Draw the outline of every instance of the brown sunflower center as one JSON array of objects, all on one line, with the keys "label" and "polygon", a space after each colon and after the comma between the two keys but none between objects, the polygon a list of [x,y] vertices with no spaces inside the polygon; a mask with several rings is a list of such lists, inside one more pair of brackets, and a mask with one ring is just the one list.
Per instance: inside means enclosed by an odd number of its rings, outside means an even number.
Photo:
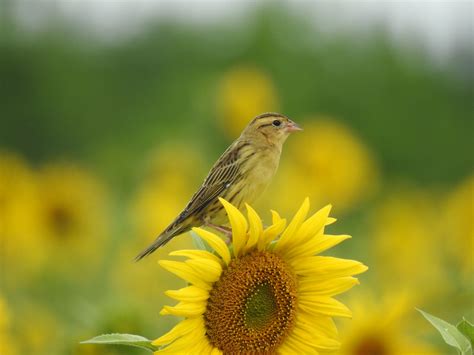
[{"label": "brown sunflower center", "polygon": [[49,214],[52,230],[58,235],[67,235],[73,227],[74,223],[74,216],[72,212],[68,207],[60,205],[55,205],[57,206],[52,206],[49,212]]},{"label": "brown sunflower center", "polygon": [[205,315],[207,335],[211,343],[225,353],[272,353],[285,339],[294,324],[297,296],[296,278],[282,259],[273,253],[256,251],[237,259],[233,259],[211,290]]},{"label": "brown sunflower center", "polygon": [[354,355],[388,355],[389,351],[386,344],[377,336],[367,336],[360,341],[356,346],[354,351]]}]

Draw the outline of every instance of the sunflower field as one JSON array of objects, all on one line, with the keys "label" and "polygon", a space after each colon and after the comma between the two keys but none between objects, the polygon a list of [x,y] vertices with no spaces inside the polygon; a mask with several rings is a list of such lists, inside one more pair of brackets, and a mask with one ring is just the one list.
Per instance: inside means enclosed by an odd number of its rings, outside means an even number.
[{"label": "sunflower field", "polygon": [[[52,12],[45,23],[33,30],[20,24],[16,11],[3,11],[0,22],[0,355],[34,354],[43,355],[147,354],[146,348],[80,343],[105,333],[137,334],[153,341],[153,351],[172,354],[215,353],[246,353],[236,343],[242,329],[221,328],[218,309],[231,309],[240,296],[245,299],[244,326],[264,331],[270,348],[259,348],[258,339],[244,338],[262,352],[360,355],[468,354],[469,349],[455,350],[417,309],[456,325],[464,319],[467,328],[474,320],[474,78],[472,45],[460,41],[445,60],[437,61],[421,42],[399,42],[381,25],[366,31],[324,32],[307,17],[290,12],[282,3],[265,4],[240,19],[201,24],[165,19],[148,23],[127,36],[106,40]],[[285,144],[277,173],[263,195],[247,210],[239,212],[224,201],[234,235],[231,249],[216,234],[202,229],[180,235],[138,263],[132,260],[181,212],[214,163],[252,118],[265,112],[278,112],[288,116],[305,130],[291,135]],[[249,273],[268,269],[284,278],[273,284],[261,281],[248,295],[230,291],[245,270],[238,268],[248,258]],[[182,271],[172,251],[193,261],[207,260],[199,271]],[[303,234],[303,230],[321,233],[317,246]],[[187,297],[200,300],[178,307],[175,301]],[[279,286],[293,296],[272,295]],[[198,250],[198,239],[215,252]],[[209,312],[205,322],[193,315]],[[299,277],[288,276],[287,263]],[[270,331],[283,328],[281,339]],[[281,301],[288,313],[277,313]]]}]

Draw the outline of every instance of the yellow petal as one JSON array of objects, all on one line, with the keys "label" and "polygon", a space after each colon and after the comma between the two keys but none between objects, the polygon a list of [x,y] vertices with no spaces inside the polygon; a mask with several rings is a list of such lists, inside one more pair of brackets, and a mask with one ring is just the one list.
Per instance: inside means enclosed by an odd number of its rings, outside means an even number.
[{"label": "yellow petal", "polygon": [[332,318],[325,316],[320,316],[316,318],[312,316],[309,320],[304,313],[301,312],[297,314],[296,319],[295,328],[299,328],[303,331],[312,336],[317,342],[317,349],[327,349],[341,346],[340,345],[340,342],[336,340],[337,334],[337,329]]},{"label": "yellow petal", "polygon": [[210,247],[216,251],[218,255],[222,258],[226,265],[230,264],[230,252],[226,244],[220,237],[213,233],[208,231],[201,228],[193,228],[193,231],[201,237],[205,242],[209,244]]},{"label": "yellow petal", "polygon": [[314,282],[306,280],[302,277],[298,285],[298,293],[300,298],[308,299],[315,298],[322,295],[327,296],[334,296],[347,291],[348,290],[359,283],[358,279],[353,277],[342,277],[338,278],[333,278],[326,280],[322,280],[318,282]]},{"label": "yellow petal", "polygon": [[157,263],[162,267],[172,273],[184,280],[200,288],[207,290],[211,290],[211,284],[202,279],[199,275],[191,266],[186,264],[183,262],[171,261],[165,260],[161,260]]},{"label": "yellow petal", "polygon": [[[200,335],[200,336],[190,333],[178,339],[174,342],[166,347],[154,352],[154,354],[161,355],[193,355],[197,354],[196,350],[196,346],[206,335]],[[205,353],[198,353],[203,355]]]},{"label": "yellow petal", "polygon": [[307,324],[314,328],[315,335],[322,334],[326,337],[336,339],[338,336],[338,331],[334,321],[330,316],[320,315],[319,314],[317,318],[310,314],[303,312],[299,312],[297,315],[297,324]]},{"label": "yellow petal", "polygon": [[286,342],[283,343],[283,344],[279,346],[277,350],[279,355],[300,355],[301,353],[299,350],[295,349],[292,348],[291,345]]},{"label": "yellow petal", "polygon": [[240,254],[246,242],[247,238],[246,234],[247,232],[247,222],[245,218],[239,210],[234,206],[222,198],[219,198],[227,213],[232,230],[233,253],[236,257]]},{"label": "yellow petal", "polygon": [[196,302],[207,300],[209,297],[209,292],[195,286],[190,286],[175,290],[168,290],[164,293],[169,297],[181,301],[193,302],[198,301]]},{"label": "yellow petal", "polygon": [[326,224],[325,225],[327,226],[332,224],[336,222],[337,220],[337,218],[329,217],[328,217],[326,221]]},{"label": "yellow petal", "polygon": [[271,210],[272,218],[272,224],[275,224],[282,220],[284,218],[281,218],[281,217],[277,211]]},{"label": "yellow petal", "polygon": [[301,328],[297,326],[296,326],[292,328],[291,337],[295,338],[299,341],[303,342],[312,347],[315,347],[314,335],[311,335],[307,333]]},{"label": "yellow petal", "polygon": [[320,239],[319,237],[318,243],[314,246],[313,251],[314,255],[325,251],[335,246],[348,239],[353,238],[349,235],[323,235]]},{"label": "yellow petal", "polygon": [[307,215],[310,206],[309,199],[306,197],[303,203],[284,232],[282,234],[280,238],[277,242],[275,246],[275,251],[280,251],[287,247],[288,244],[294,236],[295,233],[299,228],[303,222]]},{"label": "yellow petal", "polygon": [[322,336],[315,336],[314,329],[307,327],[302,327],[297,324],[293,329],[291,336],[295,337],[302,342],[304,342],[309,345],[318,349],[323,350],[330,350],[334,351],[340,349],[340,343],[333,339]]},{"label": "yellow petal", "polygon": [[203,337],[203,339],[199,342],[194,350],[193,354],[203,354],[207,355],[212,354],[214,347],[210,344],[209,340],[205,337]]},{"label": "yellow petal", "polygon": [[[206,336],[196,336],[192,339],[188,334],[188,339],[183,339],[183,344],[179,344],[175,345],[175,343],[171,344],[170,349],[172,346],[172,351],[169,353],[175,355],[179,354],[196,355],[194,354],[204,355],[208,355],[212,352],[212,347],[209,342]],[[179,351],[177,350],[179,345]]]},{"label": "yellow petal", "polygon": [[343,317],[352,318],[352,312],[345,305],[338,301],[332,298],[326,297],[322,297],[313,301],[309,301],[305,299],[298,301],[298,305],[297,307],[306,312],[315,316],[321,315],[325,315],[333,317]]},{"label": "yellow petal", "polygon": [[187,260],[185,263],[190,266],[197,274],[201,279],[209,283],[213,283],[218,280],[222,272],[222,268],[219,262],[216,262],[212,260],[206,259],[193,259],[191,260]]},{"label": "yellow petal", "polygon": [[203,250],[197,250],[192,249],[188,250],[180,250],[174,251],[169,253],[170,256],[182,256],[187,257],[193,259],[208,259],[218,263],[222,262],[221,261],[217,256],[207,251]]},{"label": "yellow petal", "polygon": [[246,204],[247,211],[248,215],[249,227],[249,235],[247,243],[245,249],[247,251],[254,247],[257,243],[263,232],[263,227],[261,219],[257,213],[250,205]]},{"label": "yellow petal", "polygon": [[270,244],[270,242],[274,240],[285,228],[286,224],[286,219],[279,219],[274,223],[263,231],[262,237],[258,240],[258,250],[262,251],[266,249]]},{"label": "yellow petal", "polygon": [[357,261],[338,258],[325,256],[311,256],[309,257],[301,258],[298,263],[292,263],[293,270],[297,274],[316,279],[349,276],[355,275],[364,272],[368,269],[368,267]]},{"label": "yellow petal", "polygon": [[[317,355],[319,354],[317,350],[313,347],[305,343],[300,341],[294,337],[293,338],[290,334],[284,342],[284,344],[289,346],[293,350],[289,353],[291,354],[308,354]],[[294,352],[293,351],[296,351],[296,353]]]},{"label": "yellow petal", "polygon": [[170,343],[176,339],[192,331],[200,324],[200,320],[197,318],[191,318],[184,320],[179,323],[167,333],[153,341],[152,344],[156,346],[161,346]]},{"label": "yellow petal", "polygon": [[201,344],[203,340],[206,340],[204,323],[201,317],[196,317],[196,324],[194,329],[177,338],[174,342],[167,346],[155,352],[155,354],[195,354],[195,346]]},{"label": "yellow petal", "polygon": [[324,228],[332,206],[328,205],[315,213],[309,218],[305,221],[304,221],[293,239],[294,243],[299,245],[303,243],[307,240],[311,238],[315,235],[317,235],[320,230]]},{"label": "yellow petal", "polygon": [[174,306],[167,306],[166,304],[160,312],[161,315],[172,315],[184,317],[195,317],[201,315],[205,312],[206,308],[206,302],[180,302]]},{"label": "yellow petal", "polygon": [[215,347],[213,347],[211,353],[209,354],[214,355],[221,355],[223,354],[222,351]]},{"label": "yellow petal", "polygon": [[337,235],[337,236],[317,234],[315,235],[309,240],[297,246],[294,246],[285,252],[284,255],[285,259],[291,264],[298,263],[301,258],[315,255],[320,253],[333,247],[347,239],[352,237],[348,235]]}]

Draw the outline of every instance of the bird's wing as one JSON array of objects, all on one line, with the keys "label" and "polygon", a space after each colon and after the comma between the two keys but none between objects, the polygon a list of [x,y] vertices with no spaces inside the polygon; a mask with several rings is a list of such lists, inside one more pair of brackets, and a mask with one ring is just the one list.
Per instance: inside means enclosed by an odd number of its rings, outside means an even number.
[{"label": "bird's wing", "polygon": [[174,236],[185,232],[195,225],[196,221],[201,220],[204,216],[200,213],[214,201],[239,178],[241,161],[238,161],[239,151],[242,144],[234,143],[222,155],[215,164],[204,181],[202,185],[193,196],[187,206],[181,213],[156,239],[152,244],[138,255],[135,259],[137,261],[150,254],[173,238]]},{"label": "bird's wing", "polygon": [[182,221],[192,215],[200,212],[216,199],[238,179],[240,172],[240,163],[238,159],[240,150],[240,147],[233,144],[225,151],[212,168],[199,190],[195,193],[186,207],[180,215],[179,214],[178,220]]}]

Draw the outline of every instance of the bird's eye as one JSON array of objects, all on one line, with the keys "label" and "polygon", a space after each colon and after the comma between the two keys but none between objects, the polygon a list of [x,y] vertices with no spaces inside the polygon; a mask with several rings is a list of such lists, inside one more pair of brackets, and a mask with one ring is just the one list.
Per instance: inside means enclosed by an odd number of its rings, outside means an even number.
[{"label": "bird's eye", "polygon": [[275,120],[272,122],[273,126],[277,127],[281,125],[281,121],[279,120]]}]

